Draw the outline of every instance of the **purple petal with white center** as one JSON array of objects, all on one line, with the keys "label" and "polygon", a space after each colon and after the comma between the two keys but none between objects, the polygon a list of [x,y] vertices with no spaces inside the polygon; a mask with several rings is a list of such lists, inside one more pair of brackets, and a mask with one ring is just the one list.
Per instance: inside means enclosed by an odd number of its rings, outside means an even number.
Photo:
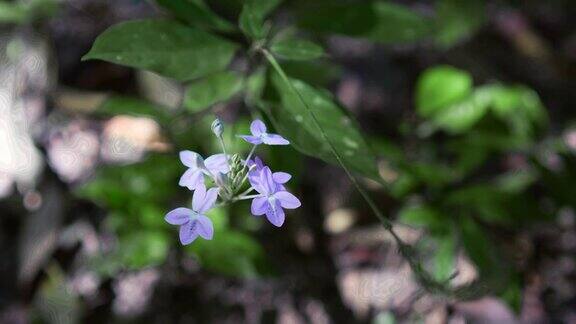
[{"label": "purple petal with white center", "polygon": [[191,168],[195,169],[201,167],[203,164],[203,159],[198,153],[191,151],[181,151],[179,154],[180,159],[183,164],[188,167]]},{"label": "purple petal with white center", "polygon": [[209,171],[213,174],[219,173],[223,173],[225,174],[229,172],[230,170],[227,157],[223,154],[216,154],[207,158],[204,162],[204,164]]},{"label": "purple petal with white center", "polygon": [[288,182],[291,178],[292,176],[289,174],[285,172],[274,172],[272,176],[273,176],[274,183],[275,182],[279,184],[284,184]]},{"label": "purple petal with white center", "polygon": [[216,201],[218,195],[219,189],[217,188],[210,188],[206,193],[202,203],[201,202],[200,208],[196,211],[199,213],[204,213],[209,210],[213,207]]},{"label": "purple petal with white center", "polygon": [[266,127],[266,126],[262,121],[257,119],[252,122],[250,126],[250,130],[252,134],[253,135],[257,137],[261,135],[262,133],[266,133],[267,128]]},{"label": "purple petal with white center", "polygon": [[187,245],[191,243],[197,238],[198,234],[197,229],[198,225],[196,221],[192,222],[189,222],[181,226],[179,230],[179,237],[180,241],[183,245]]},{"label": "purple petal with white center", "polygon": [[269,203],[267,198],[265,197],[257,197],[252,200],[251,209],[251,213],[255,216],[260,216],[264,214],[265,214],[269,207]]},{"label": "purple petal with white center", "polygon": [[247,142],[256,145],[262,144],[262,140],[260,137],[248,135],[241,135],[238,137],[240,137],[246,141]]},{"label": "purple petal with white center", "polygon": [[181,177],[179,181],[179,185],[185,187],[186,187],[190,190],[193,190],[204,183],[204,178],[202,170],[198,169],[188,169]]},{"label": "purple petal with white center", "polygon": [[214,231],[212,221],[207,217],[203,215],[199,215],[196,219],[195,221],[197,224],[197,233],[203,238],[207,240],[211,240],[213,236]]},{"label": "purple petal with white center", "polygon": [[205,200],[206,192],[206,188],[204,184],[198,186],[194,192],[192,202],[192,209],[198,213],[200,213],[200,210]]},{"label": "purple petal with white center", "polygon": [[285,214],[278,201],[277,201],[273,204],[275,205],[268,204],[269,207],[266,212],[266,216],[269,221],[275,226],[279,227],[282,226],[285,220]]},{"label": "purple petal with white center", "polygon": [[293,209],[297,208],[301,206],[299,199],[292,194],[287,191],[280,191],[276,193],[275,192],[274,197],[279,201],[282,208]]},{"label": "purple petal with white center", "polygon": [[192,210],[185,208],[180,207],[173,210],[169,212],[165,215],[165,221],[172,225],[182,225],[190,221],[190,217],[192,214]]}]

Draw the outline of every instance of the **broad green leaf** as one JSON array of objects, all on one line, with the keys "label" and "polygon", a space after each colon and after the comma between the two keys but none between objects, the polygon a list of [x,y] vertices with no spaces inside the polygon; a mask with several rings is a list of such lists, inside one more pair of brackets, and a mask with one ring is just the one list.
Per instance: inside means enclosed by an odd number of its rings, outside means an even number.
[{"label": "broad green leaf", "polygon": [[169,116],[165,110],[164,112],[162,107],[138,98],[121,96],[112,96],[105,101],[94,113],[108,116],[121,115],[126,115],[148,117],[152,118],[162,124],[167,122],[169,120]]},{"label": "broad green leaf", "polygon": [[84,56],[82,60],[91,59],[99,59],[140,69],[148,70],[183,81],[201,77],[225,69],[230,62],[236,49],[236,45],[228,41],[197,29],[183,25],[173,21],[156,19],[147,19],[124,22],[111,27],[98,37],[89,53]]},{"label": "broad green leaf", "polygon": [[423,117],[427,118],[432,116],[448,106],[456,103],[462,100],[471,94],[473,82],[471,76],[466,72],[450,66],[441,65],[427,69],[419,78],[416,88],[416,105],[418,113]]},{"label": "broad green leaf", "polygon": [[234,30],[234,26],[227,21],[221,18],[209,9],[202,1],[180,0],[155,0],[158,4],[171,12],[176,17],[194,26],[222,31],[230,31]]},{"label": "broad green leaf", "polygon": [[[314,113],[329,139],[343,160],[342,162],[351,170],[380,182],[382,181],[377,171],[375,157],[372,151],[368,146],[357,127],[356,123],[333,101],[328,92],[323,92],[316,89],[299,80],[291,79],[291,83]],[[338,165],[332,152],[316,126],[306,108],[296,93],[287,85],[285,81],[276,74],[273,74],[273,83],[281,99],[281,107],[273,106],[268,112],[280,133],[288,138],[296,149],[305,154],[313,156]]]},{"label": "broad green leaf", "polygon": [[305,40],[291,39],[284,40],[274,43],[271,47],[271,52],[275,55],[281,58],[291,60],[310,60],[318,58],[324,56],[324,51],[322,47],[310,41]]},{"label": "broad green leaf", "polygon": [[187,87],[184,100],[184,105],[190,112],[197,112],[207,108],[217,103],[225,101],[229,99],[242,90],[243,86],[243,81],[242,76],[237,73],[228,71],[217,73],[196,81]]},{"label": "broad green leaf", "polygon": [[300,23],[304,28],[323,33],[334,33],[363,38],[382,43],[403,43],[417,41],[427,36],[430,31],[430,23],[428,19],[403,6],[384,1],[371,1],[363,3],[336,3],[332,1],[314,1],[304,5],[300,12]]},{"label": "broad green leaf", "polygon": [[484,22],[485,18],[485,5],[484,0],[439,0],[437,10],[437,15],[435,23],[435,39],[439,46],[446,48],[451,46],[470,36],[479,29]]},{"label": "broad green leaf", "polygon": [[239,25],[244,34],[255,40],[262,40],[266,35],[268,27],[265,24],[265,17],[271,12],[280,4],[282,0],[246,0],[239,17]]},{"label": "broad green leaf", "polygon": [[324,86],[328,85],[342,74],[342,68],[338,65],[326,60],[320,61],[287,61],[281,62],[281,66],[287,74],[294,78],[299,79],[309,84],[316,86]]}]

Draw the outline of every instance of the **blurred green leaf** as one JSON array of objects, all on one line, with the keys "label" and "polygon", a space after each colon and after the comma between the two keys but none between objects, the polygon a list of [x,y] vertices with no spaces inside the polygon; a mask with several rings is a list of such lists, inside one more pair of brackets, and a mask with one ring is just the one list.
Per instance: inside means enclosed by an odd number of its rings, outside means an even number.
[{"label": "blurred green leaf", "polygon": [[227,21],[221,18],[213,12],[200,0],[190,1],[192,0],[155,0],[159,5],[168,10],[177,18],[195,26],[227,32],[228,31],[233,31],[235,27]]},{"label": "blurred green leaf", "polygon": [[441,65],[427,69],[419,78],[416,88],[416,105],[418,113],[424,118],[428,118],[438,113],[448,106],[456,103],[462,100],[471,94],[473,82],[471,76],[466,72],[450,66]]},{"label": "blurred green leaf", "polygon": [[453,234],[449,231],[449,235],[439,236],[435,237],[437,242],[437,246],[434,252],[433,258],[434,268],[434,274],[437,280],[446,281],[455,272],[456,254],[456,242]]},{"label": "blurred green leaf", "polygon": [[382,1],[370,1],[366,3],[352,2],[348,3],[329,1],[315,1],[307,3],[300,9],[300,23],[304,28],[323,33],[334,33],[363,38],[382,43],[403,43],[417,41],[429,35],[430,29],[430,21],[426,18],[407,8],[393,3]]},{"label": "blurred green leaf", "polygon": [[193,244],[188,246],[187,249],[198,257],[200,262],[205,269],[226,275],[235,277],[252,278],[256,277],[263,273],[265,265],[265,255],[261,245],[250,236],[237,231],[224,231],[215,234],[213,240],[209,241],[201,240],[196,240]]},{"label": "blurred green leaf", "polygon": [[324,56],[324,51],[322,47],[312,42],[307,40],[295,39],[288,39],[279,41],[273,44],[270,49],[272,53],[280,58],[291,60],[310,60],[318,58]]},{"label": "blurred green leaf", "polygon": [[183,25],[173,21],[154,19],[129,21],[112,26],[99,36],[94,43],[92,49],[82,59],[99,59],[140,69],[148,70],[183,81],[201,77],[224,69],[230,62],[236,49],[236,45],[228,41],[197,29]]},{"label": "blurred green leaf", "polygon": [[447,227],[448,223],[444,220],[440,211],[436,209],[426,205],[407,205],[402,208],[399,212],[399,217],[400,221],[408,225],[418,227],[425,227],[434,232],[441,232]]},{"label": "blurred green leaf", "polygon": [[435,24],[435,41],[442,47],[447,48],[470,36],[479,29],[484,22],[485,18],[485,5],[484,0],[439,0],[437,7],[437,14]]},{"label": "blurred green leaf", "polygon": [[260,40],[265,38],[267,30],[265,23],[266,15],[281,1],[273,0],[269,1],[265,0],[246,0],[239,17],[239,25],[244,34],[254,40]]},{"label": "blurred green leaf", "polygon": [[200,80],[194,82],[187,87],[184,100],[184,105],[190,112],[198,112],[220,102],[226,101],[242,90],[244,84],[243,81],[242,76],[237,73],[228,71],[224,71],[209,76]]},{"label": "blurred green leaf", "polygon": [[137,269],[150,266],[159,265],[165,261],[169,248],[169,237],[166,233],[158,231],[147,231],[139,230],[133,232],[127,236],[121,236],[118,248],[124,266],[133,269]]},{"label": "blurred green leaf", "polygon": [[28,12],[27,8],[20,3],[11,3],[2,1],[0,4],[0,23],[21,23],[25,21],[28,16]]},{"label": "blurred green leaf", "polygon": [[[333,101],[328,92],[323,92],[316,89],[299,80],[291,79],[294,88],[301,94],[302,98],[314,112],[320,124],[333,145],[341,156],[345,165],[352,170],[380,182],[382,181],[377,171],[375,156],[362,136],[355,122]],[[290,140],[295,148],[305,154],[317,157],[331,163],[337,164],[333,154],[312,120],[306,108],[296,93],[278,75],[273,74],[273,83],[280,96],[282,107],[271,107],[270,113],[277,129]]]},{"label": "blurred green leaf", "polygon": [[468,97],[457,103],[447,106],[438,112],[433,116],[431,118],[436,125],[444,130],[454,134],[462,133],[468,130],[484,117],[488,110],[492,99],[490,90],[483,87],[479,87]]}]

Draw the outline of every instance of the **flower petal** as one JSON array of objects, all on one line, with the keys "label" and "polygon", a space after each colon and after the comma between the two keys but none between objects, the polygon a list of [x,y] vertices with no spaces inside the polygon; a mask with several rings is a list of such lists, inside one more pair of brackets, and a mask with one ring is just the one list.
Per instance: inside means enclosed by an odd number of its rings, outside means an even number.
[{"label": "flower petal", "polygon": [[284,184],[288,182],[291,178],[292,176],[289,174],[285,172],[274,172],[272,175],[274,182],[276,182],[278,184]]},{"label": "flower petal", "polygon": [[190,168],[183,174],[179,181],[179,185],[185,187],[186,187],[190,190],[193,190],[204,183],[204,177],[202,171],[199,169],[194,169]]},{"label": "flower petal", "polygon": [[265,185],[266,194],[271,194],[275,192],[277,188],[277,184],[273,181],[272,173],[269,167],[266,166],[262,169],[261,174],[260,182],[264,187]]},{"label": "flower petal", "polygon": [[258,193],[263,194],[267,194],[267,189],[265,185],[262,181],[261,171],[254,170],[249,173],[248,179],[251,185]]},{"label": "flower petal", "polygon": [[269,207],[269,205],[268,201],[266,197],[257,197],[259,198],[255,198],[252,200],[251,209],[251,213],[255,216],[260,216],[264,214],[265,214]]},{"label": "flower petal", "polygon": [[285,214],[278,201],[276,201],[274,205],[274,209],[269,203],[269,207],[266,212],[266,216],[269,221],[275,226],[279,227],[282,226],[285,220]]},{"label": "flower petal", "polygon": [[301,203],[297,197],[287,191],[280,191],[276,193],[275,192],[274,196],[283,208],[292,209],[293,209],[297,208],[301,206]]},{"label": "flower petal", "polygon": [[191,168],[195,169],[201,167],[203,164],[203,159],[198,153],[191,151],[186,150],[188,151],[181,151],[179,154],[180,159],[183,164],[188,167]]},{"label": "flower petal", "polygon": [[196,219],[195,221],[197,224],[197,233],[203,238],[207,240],[211,240],[214,232],[213,225],[212,221],[207,217],[203,215],[199,215]]},{"label": "flower petal", "polygon": [[247,142],[256,145],[262,144],[262,140],[260,137],[247,135],[241,135],[238,137],[240,137],[246,141]]},{"label": "flower petal", "polygon": [[262,137],[263,144],[264,143],[270,145],[287,145],[291,143],[280,135],[276,134],[268,134]]},{"label": "flower petal", "polygon": [[196,239],[198,235],[197,228],[197,222],[188,222],[180,227],[179,231],[179,235],[180,241],[183,245],[187,245],[191,243]]},{"label": "flower petal", "polygon": [[172,210],[165,215],[165,221],[173,225],[182,225],[190,221],[190,217],[192,214],[192,210],[185,208],[180,207]]},{"label": "flower petal", "polygon": [[216,201],[218,195],[219,189],[217,188],[210,188],[206,193],[203,201],[200,205],[200,208],[196,211],[199,213],[204,213],[209,210],[213,207]]},{"label": "flower petal", "polygon": [[253,121],[250,126],[250,130],[252,134],[253,135],[257,137],[266,132],[267,129],[266,126],[261,120],[257,119]]},{"label": "flower petal", "polygon": [[216,154],[207,158],[204,162],[204,164],[209,171],[214,175],[217,173],[222,173],[227,174],[230,170],[230,166],[229,168],[228,160],[225,154]]},{"label": "flower petal", "polygon": [[205,199],[206,193],[206,188],[204,184],[202,184],[198,186],[194,192],[192,202],[192,209],[197,212],[199,213],[201,209]]}]

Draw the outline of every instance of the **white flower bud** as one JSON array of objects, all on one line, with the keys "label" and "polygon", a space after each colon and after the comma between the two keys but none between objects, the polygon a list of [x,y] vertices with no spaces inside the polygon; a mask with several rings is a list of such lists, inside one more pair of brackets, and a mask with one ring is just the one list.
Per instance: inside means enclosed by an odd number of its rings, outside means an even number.
[{"label": "white flower bud", "polygon": [[211,125],[211,128],[214,134],[219,138],[221,138],[224,130],[224,127],[221,121],[217,118],[216,118]]}]

